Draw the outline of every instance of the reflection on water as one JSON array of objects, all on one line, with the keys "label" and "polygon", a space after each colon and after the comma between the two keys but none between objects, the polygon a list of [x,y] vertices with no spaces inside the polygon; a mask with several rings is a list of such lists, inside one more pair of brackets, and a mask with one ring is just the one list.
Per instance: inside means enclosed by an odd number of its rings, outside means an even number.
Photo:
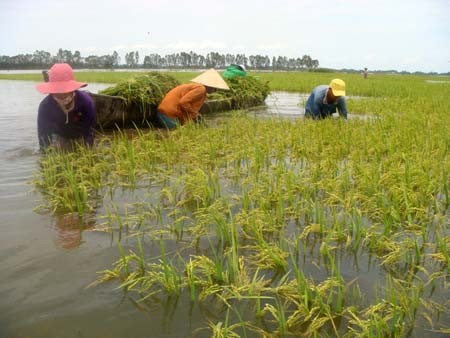
[{"label": "reflection on water", "polygon": [[267,97],[266,101],[267,107],[256,109],[254,110],[264,112],[267,114],[274,114],[282,116],[304,117],[304,109],[306,101],[310,94],[302,93],[276,92],[273,92]]},{"label": "reflection on water", "polygon": [[[304,116],[306,102],[310,94],[308,93],[297,93],[279,91],[273,92],[266,98],[266,106],[251,108],[250,111],[254,112],[260,116],[276,116],[288,118],[304,118]],[[347,118],[350,119],[363,119],[371,118],[370,116],[358,114],[353,114],[349,111]],[[348,96],[347,99],[357,100],[364,99],[364,97],[358,96]],[[335,113],[332,117],[335,118],[339,118],[339,114]]]},{"label": "reflection on water", "polygon": [[55,228],[58,234],[57,240],[55,242],[57,245],[67,250],[71,250],[79,247],[82,242],[82,233],[86,230],[93,229],[95,225],[95,220],[93,219],[86,221],[82,220],[76,216],[69,214],[66,215],[59,215],[55,217]]}]

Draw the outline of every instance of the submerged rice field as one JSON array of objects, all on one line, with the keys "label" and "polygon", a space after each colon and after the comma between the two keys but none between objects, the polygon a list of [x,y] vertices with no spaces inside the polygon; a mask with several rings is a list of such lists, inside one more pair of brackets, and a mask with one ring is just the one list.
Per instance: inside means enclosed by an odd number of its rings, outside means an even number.
[{"label": "submerged rice field", "polygon": [[253,75],[268,81],[271,89],[305,92],[338,76],[347,82],[348,110],[353,114],[368,115],[366,119],[330,119],[319,121],[275,117],[261,119],[245,110],[230,112],[229,116],[208,125],[189,124],[169,133],[156,130],[117,131],[112,135],[98,135],[94,149],[79,148],[69,154],[52,149],[40,160],[41,170],[35,173],[33,185],[43,198],[36,211],[71,216],[81,226],[109,233],[121,254],[118,261],[92,277],[91,287],[102,288],[105,283],[114,283],[144,311],[157,309],[170,313],[181,299],[188,299],[187,321],[192,308],[200,308],[204,318],[203,324],[192,328],[192,336],[236,337],[443,337],[450,334],[450,132],[450,87],[448,83],[429,83],[427,77],[401,76],[374,76],[365,80],[356,75],[307,73],[262,73]]}]

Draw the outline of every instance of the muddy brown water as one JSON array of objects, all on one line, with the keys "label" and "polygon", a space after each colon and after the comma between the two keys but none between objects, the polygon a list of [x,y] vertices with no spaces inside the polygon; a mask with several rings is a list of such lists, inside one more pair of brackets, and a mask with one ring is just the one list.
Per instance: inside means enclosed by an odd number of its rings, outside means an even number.
[{"label": "muddy brown water", "polygon": [[[186,296],[177,300],[169,299],[160,303],[156,302],[144,312],[119,290],[115,290],[118,284],[107,284],[92,288],[86,287],[96,279],[97,272],[111,267],[119,256],[117,247],[110,234],[91,230],[81,231],[77,225],[71,226],[66,218],[33,212],[40,197],[32,193],[28,183],[38,166],[36,127],[37,107],[44,96],[35,90],[33,82],[21,81],[0,81],[0,159],[2,168],[0,174],[0,337],[155,337],[187,337],[196,332],[195,337],[209,337],[209,331],[195,331],[207,326],[205,309],[198,306],[191,306]],[[275,115],[296,118],[303,116],[302,104],[307,98],[307,94],[274,92],[266,100],[267,106],[251,111],[266,115]],[[374,279],[383,283],[384,274],[376,269],[371,269],[369,257],[346,257],[343,272],[344,279],[351,280],[357,273],[362,290],[372,290]],[[108,86],[100,84],[90,84],[88,90],[95,92]],[[125,238],[123,245],[128,245]]]}]

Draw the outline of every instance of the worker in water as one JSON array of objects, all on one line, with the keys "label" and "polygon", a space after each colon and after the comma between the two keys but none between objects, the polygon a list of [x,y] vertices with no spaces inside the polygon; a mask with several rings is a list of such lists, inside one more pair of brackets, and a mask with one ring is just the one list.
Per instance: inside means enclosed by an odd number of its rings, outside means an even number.
[{"label": "worker in water", "polygon": [[228,90],[229,88],[227,84],[216,70],[210,69],[191,80],[191,83],[182,84],[174,88],[167,93],[159,105],[156,114],[159,124],[168,129],[174,129],[179,125],[183,125],[190,121],[198,120],[201,116],[199,112],[205,101],[206,95],[220,89]]},{"label": "worker in water", "polygon": [[333,79],[329,85],[320,85],[313,89],[306,103],[305,110],[305,116],[315,119],[322,119],[331,116],[337,110],[340,116],[346,119],[347,117],[347,108],[345,94],[345,82],[340,79]]},{"label": "worker in water", "polygon": [[88,93],[77,90],[88,84],[75,81],[73,71],[70,65],[66,63],[57,63],[52,66],[48,73],[48,81],[38,84],[36,87],[39,92],[49,95],[44,98],[39,105],[37,122],[38,136],[39,143],[41,150],[52,144],[65,149],[70,148],[74,145],[74,141],[80,141],[89,146],[93,145],[94,135],[94,128],[96,120],[96,110],[94,102]]},{"label": "worker in water", "polygon": [[244,77],[247,75],[246,69],[244,65],[231,64],[224,72],[223,75],[224,78],[229,79],[233,78],[237,76]]}]

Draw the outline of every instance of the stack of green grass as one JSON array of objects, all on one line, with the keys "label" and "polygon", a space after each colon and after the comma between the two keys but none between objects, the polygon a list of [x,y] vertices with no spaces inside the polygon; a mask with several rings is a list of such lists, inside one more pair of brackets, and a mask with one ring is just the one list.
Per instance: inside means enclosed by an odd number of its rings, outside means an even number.
[{"label": "stack of green grass", "polygon": [[176,86],[180,84],[178,80],[169,75],[158,72],[151,72],[142,74],[120,82],[117,85],[107,88],[99,93],[101,94],[122,97],[128,106],[139,106],[145,111],[146,107],[157,106],[161,101],[167,92]]},{"label": "stack of green grass", "polygon": [[219,91],[210,96],[211,99],[232,99],[232,108],[235,109],[244,108],[263,104],[270,91],[268,82],[264,82],[254,77],[248,76],[246,77],[235,77],[231,79],[227,79],[226,81],[230,88],[230,91]]},{"label": "stack of green grass", "polygon": [[[167,92],[181,83],[178,80],[170,75],[158,72],[151,72],[136,76],[120,82],[116,85],[108,88],[100,92],[100,94],[122,97],[128,106],[137,106],[146,111],[148,107],[156,106],[160,103]],[[220,90],[213,94],[208,95],[208,99],[214,100],[227,99],[231,100],[232,104],[230,108],[237,109],[262,104],[266,98],[270,91],[268,83],[249,76],[250,77],[237,77],[226,80],[230,88],[230,91]]]}]

